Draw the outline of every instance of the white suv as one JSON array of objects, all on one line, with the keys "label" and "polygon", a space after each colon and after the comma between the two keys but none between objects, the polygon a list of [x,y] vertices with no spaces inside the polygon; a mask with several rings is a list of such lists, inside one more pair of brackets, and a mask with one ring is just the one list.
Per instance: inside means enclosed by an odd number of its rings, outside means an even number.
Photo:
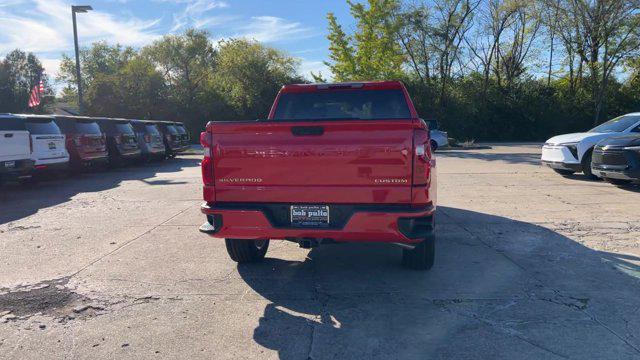
[{"label": "white suv", "polygon": [[31,152],[29,134],[25,127],[25,124],[22,118],[8,114],[0,114],[0,181],[9,180],[25,180],[31,177],[34,162],[31,159]]},{"label": "white suv", "polygon": [[66,149],[66,138],[51,116],[27,115],[18,115],[24,119],[26,129],[30,134],[32,149],[31,159],[35,161],[35,173],[45,171],[63,171],[68,169],[69,161],[69,154]]},{"label": "white suv", "polygon": [[542,163],[548,166],[561,175],[570,175],[576,172],[583,172],[586,176],[595,178],[591,171],[591,162],[593,147],[600,141],[608,137],[636,132],[640,132],[640,113],[631,113],[615,118],[592,129],[587,132],[568,134],[556,136],[546,141],[542,149]]}]

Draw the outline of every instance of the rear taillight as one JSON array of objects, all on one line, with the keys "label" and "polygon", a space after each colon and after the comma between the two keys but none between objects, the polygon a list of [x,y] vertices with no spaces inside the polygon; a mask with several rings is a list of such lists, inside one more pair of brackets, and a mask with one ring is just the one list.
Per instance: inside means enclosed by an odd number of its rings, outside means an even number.
[{"label": "rear taillight", "polygon": [[413,140],[414,149],[413,160],[413,185],[425,185],[430,182],[431,160],[432,156],[428,131],[424,130],[415,130]]},{"label": "rear taillight", "polygon": [[30,154],[31,153],[33,153],[33,140],[31,136],[29,136]]},{"label": "rear taillight", "polygon": [[201,133],[200,138],[200,142],[203,147],[204,151],[204,156],[201,165],[203,182],[205,186],[213,186],[214,184],[213,162],[212,141],[212,134],[206,131]]},{"label": "rear taillight", "polygon": [[144,140],[146,143],[150,143],[151,142],[151,138],[150,134],[145,134],[144,136]]},{"label": "rear taillight", "polygon": [[122,143],[122,135],[115,135],[114,138],[115,143],[119,145]]}]

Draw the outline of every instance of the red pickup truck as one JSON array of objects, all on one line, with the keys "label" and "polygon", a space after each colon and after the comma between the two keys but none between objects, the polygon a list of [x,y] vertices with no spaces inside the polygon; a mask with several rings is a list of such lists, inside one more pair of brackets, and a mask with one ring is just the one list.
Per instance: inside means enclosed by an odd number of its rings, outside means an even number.
[{"label": "red pickup truck", "polygon": [[200,137],[205,153],[202,166],[204,204],[201,209],[207,219],[199,231],[224,239],[230,257],[237,262],[254,262],[264,258],[271,238],[298,242],[304,249],[327,243],[352,242],[385,242],[400,245],[403,249],[403,265],[416,269],[430,269],[434,261],[436,190],[435,160],[431,151],[427,125],[419,118],[404,85],[396,81],[377,82],[287,85],[278,93],[267,120],[210,122]]}]

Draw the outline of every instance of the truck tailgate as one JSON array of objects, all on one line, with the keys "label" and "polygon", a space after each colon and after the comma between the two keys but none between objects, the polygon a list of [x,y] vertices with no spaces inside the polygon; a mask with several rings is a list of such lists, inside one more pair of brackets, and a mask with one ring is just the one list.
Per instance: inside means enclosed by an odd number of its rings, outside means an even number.
[{"label": "truck tailgate", "polygon": [[212,149],[216,201],[225,202],[325,203],[374,204],[406,204],[411,202],[413,121],[408,119],[400,120],[301,121],[297,122],[271,121],[216,123],[209,124],[213,139]]},{"label": "truck tailgate", "polygon": [[29,159],[31,154],[30,153],[29,133],[26,131],[0,131],[0,161],[7,161],[14,160]]}]

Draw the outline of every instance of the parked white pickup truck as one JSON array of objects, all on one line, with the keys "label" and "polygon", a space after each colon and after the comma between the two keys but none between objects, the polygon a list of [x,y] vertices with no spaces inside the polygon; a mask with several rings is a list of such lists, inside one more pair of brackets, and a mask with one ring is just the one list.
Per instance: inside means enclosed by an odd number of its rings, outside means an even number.
[{"label": "parked white pickup truck", "polygon": [[34,161],[30,159],[31,155],[30,135],[26,129],[24,119],[10,114],[0,114],[0,181],[17,180],[25,180],[31,177],[34,167]]}]

